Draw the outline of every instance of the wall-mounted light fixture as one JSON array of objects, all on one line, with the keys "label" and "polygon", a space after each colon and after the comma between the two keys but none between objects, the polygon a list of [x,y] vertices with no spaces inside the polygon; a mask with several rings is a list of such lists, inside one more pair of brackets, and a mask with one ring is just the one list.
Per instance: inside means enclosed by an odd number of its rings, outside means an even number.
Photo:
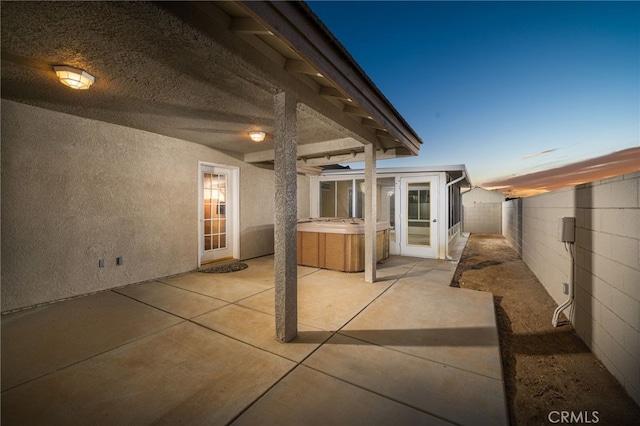
[{"label": "wall-mounted light fixture", "polygon": [[74,89],[78,89],[82,90],[87,89],[95,82],[95,77],[86,72],[85,71],[67,66],[54,66],[53,68],[62,83]]},{"label": "wall-mounted light fixture", "polygon": [[256,142],[260,142],[264,141],[265,137],[266,137],[266,133],[262,131],[251,131],[250,130],[249,135],[252,141]]}]

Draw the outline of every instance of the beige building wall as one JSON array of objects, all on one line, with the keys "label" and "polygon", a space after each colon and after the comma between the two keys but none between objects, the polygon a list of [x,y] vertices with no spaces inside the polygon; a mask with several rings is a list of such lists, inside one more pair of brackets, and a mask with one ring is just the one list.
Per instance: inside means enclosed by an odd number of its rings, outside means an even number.
[{"label": "beige building wall", "polygon": [[[240,256],[244,259],[273,253],[274,174],[272,170],[256,167],[204,146],[151,133],[2,100],[2,270],[2,312],[192,270],[198,267],[198,160],[240,168]],[[299,177],[299,207],[302,217],[308,216],[308,177]],[[117,256],[125,258],[123,266],[115,266]],[[105,268],[98,268],[98,259],[105,259]]]},{"label": "beige building wall", "polygon": [[462,194],[463,214],[463,232],[478,233],[502,233],[502,203],[505,199],[505,195],[496,191],[492,191],[477,187]]},{"label": "beige building wall", "polygon": [[[575,306],[572,321],[578,334],[605,366],[620,382],[636,402],[640,403],[640,171],[528,198],[508,201],[503,204],[503,233],[559,305],[568,298],[562,291],[562,282],[568,282],[571,263],[569,254],[558,237],[558,220],[563,217],[576,217]],[[552,312],[548,316],[551,323]]]},{"label": "beige building wall", "polygon": [[461,194],[463,204],[478,203],[491,203],[502,202],[506,199],[505,195],[497,191],[483,189],[485,188],[475,187],[470,190],[465,192]]},{"label": "beige building wall", "polygon": [[501,234],[502,216],[502,203],[494,203],[482,202],[480,203],[475,203],[463,204],[463,232],[476,233],[494,233]]}]

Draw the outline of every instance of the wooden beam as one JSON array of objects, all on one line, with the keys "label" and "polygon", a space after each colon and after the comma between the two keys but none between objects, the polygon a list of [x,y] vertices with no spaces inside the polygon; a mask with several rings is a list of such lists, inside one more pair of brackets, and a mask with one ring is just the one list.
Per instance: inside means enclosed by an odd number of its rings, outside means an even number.
[{"label": "wooden beam", "polygon": [[397,139],[392,136],[387,132],[383,130],[376,130],[376,134],[375,132],[376,137],[380,138],[397,142]]},{"label": "wooden beam", "polygon": [[337,89],[333,87],[330,87],[322,86],[319,93],[320,95],[325,96],[331,97],[348,100],[348,96],[347,96]]},{"label": "wooden beam", "polygon": [[370,119],[371,119],[371,117],[369,113],[363,109],[359,107],[356,106],[346,105],[343,110],[345,112],[349,114]]},{"label": "wooden beam", "polygon": [[[326,156],[320,157],[303,158],[298,160],[298,167],[309,166],[320,166],[352,162],[360,162],[365,161],[365,155],[363,151],[355,152],[349,153],[329,155],[327,160]],[[378,151],[376,157],[378,160],[396,158],[396,149],[387,149],[386,152]]]},{"label": "wooden beam", "polygon": [[231,19],[230,30],[233,32],[249,34],[264,35],[273,35],[273,33],[261,25],[251,18],[243,17],[239,17]]},{"label": "wooden beam", "polygon": [[[312,157],[325,155],[327,153],[339,151],[344,151],[352,148],[356,150],[362,150],[362,144],[354,139],[350,138],[339,139],[326,141],[309,144],[297,145],[297,151],[298,157]],[[273,161],[275,157],[274,150],[272,149],[267,149],[267,150],[245,154],[242,160],[248,163],[253,163],[269,161]]]},{"label": "wooden beam", "polygon": [[369,128],[380,130],[384,130],[384,127],[374,120],[368,118],[364,118],[361,122],[362,125]]},{"label": "wooden beam", "polygon": [[301,60],[289,59],[285,63],[285,70],[292,72],[322,77],[322,74],[320,73],[313,67],[306,62]]}]

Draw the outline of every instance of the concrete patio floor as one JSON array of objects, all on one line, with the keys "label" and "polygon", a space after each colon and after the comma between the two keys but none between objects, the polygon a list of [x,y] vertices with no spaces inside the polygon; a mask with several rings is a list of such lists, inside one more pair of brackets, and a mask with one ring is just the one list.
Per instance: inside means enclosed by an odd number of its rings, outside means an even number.
[{"label": "concrete patio floor", "polygon": [[[456,262],[393,256],[378,268],[378,282],[365,284],[362,273],[350,274],[305,267],[298,267],[299,337],[289,344],[274,341],[273,257],[247,260],[248,269],[228,274],[189,273],[137,284],[2,316],[2,369],[1,424],[144,424],[323,425],[508,424],[508,420],[492,294],[448,287],[455,270]],[[460,239],[456,250],[459,254],[467,239]]]}]

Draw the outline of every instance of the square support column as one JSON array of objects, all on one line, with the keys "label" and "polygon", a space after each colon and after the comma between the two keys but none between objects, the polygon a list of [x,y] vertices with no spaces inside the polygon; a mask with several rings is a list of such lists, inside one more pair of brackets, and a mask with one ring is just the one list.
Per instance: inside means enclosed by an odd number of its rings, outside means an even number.
[{"label": "square support column", "polygon": [[377,190],[376,167],[376,147],[373,142],[372,144],[365,145],[365,240],[365,282],[373,283],[376,279],[377,250],[376,243],[377,204]]},{"label": "square support column", "polygon": [[275,180],[274,244],[275,294],[275,321],[276,339],[281,342],[287,342],[297,337],[297,163],[297,144],[296,140],[297,106],[296,99],[290,94],[283,92],[274,96],[275,118],[274,162]]}]

